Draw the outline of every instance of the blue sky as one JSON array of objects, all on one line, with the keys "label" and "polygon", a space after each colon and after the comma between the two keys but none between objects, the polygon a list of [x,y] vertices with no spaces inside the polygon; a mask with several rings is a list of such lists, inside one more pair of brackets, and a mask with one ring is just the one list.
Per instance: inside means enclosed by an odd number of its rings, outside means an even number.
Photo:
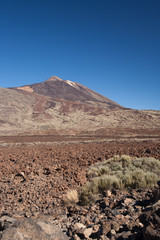
[{"label": "blue sky", "polygon": [[43,81],[54,75],[66,80],[78,82],[94,90],[124,106],[139,109],[155,109],[160,110],[160,0],[51,0],[0,0],[0,87],[7,87],[20,86]]}]

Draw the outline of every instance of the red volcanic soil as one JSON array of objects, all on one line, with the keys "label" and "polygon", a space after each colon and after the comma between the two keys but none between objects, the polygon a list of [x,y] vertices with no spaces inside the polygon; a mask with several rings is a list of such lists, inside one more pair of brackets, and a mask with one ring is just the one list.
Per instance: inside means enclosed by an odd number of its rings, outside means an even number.
[{"label": "red volcanic soil", "polygon": [[62,195],[71,189],[77,189],[86,182],[86,171],[89,166],[96,162],[107,159],[115,155],[125,154],[139,157],[144,156],[148,157],[151,156],[160,159],[160,143],[151,141],[131,142],[99,142],[82,143],[82,140],[76,143],[68,143],[67,141],[60,144],[41,145],[23,145],[19,146],[15,145],[9,147],[9,138],[7,147],[0,146],[0,202],[1,206],[0,210],[0,214],[9,213],[25,216],[33,216],[39,213],[46,214],[52,214],[56,206],[60,205],[62,197]]}]

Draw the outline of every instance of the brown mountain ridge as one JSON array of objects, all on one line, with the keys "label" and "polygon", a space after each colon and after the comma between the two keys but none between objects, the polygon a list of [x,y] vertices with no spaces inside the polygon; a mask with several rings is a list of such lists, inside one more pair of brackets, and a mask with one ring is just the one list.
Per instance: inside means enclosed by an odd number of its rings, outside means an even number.
[{"label": "brown mountain ridge", "polygon": [[54,76],[43,82],[20,87],[4,89],[6,88],[0,88],[0,135],[35,134],[96,134],[100,135],[107,134],[136,134],[141,133],[149,135],[159,135],[160,123],[160,111],[148,110],[138,110],[128,109],[109,99],[78,83],[67,80],[63,80],[55,76]]},{"label": "brown mountain ridge", "polygon": [[41,95],[48,96],[54,98],[62,99],[70,101],[83,102],[88,102],[88,101],[105,103],[109,105],[112,105],[113,108],[120,107],[122,107],[120,105],[103,96],[84,86],[78,83],[67,80],[63,80],[55,76],[52,76],[52,77],[45,81],[41,83],[38,83],[22,87],[17,88],[17,89],[24,90],[37,93]]}]

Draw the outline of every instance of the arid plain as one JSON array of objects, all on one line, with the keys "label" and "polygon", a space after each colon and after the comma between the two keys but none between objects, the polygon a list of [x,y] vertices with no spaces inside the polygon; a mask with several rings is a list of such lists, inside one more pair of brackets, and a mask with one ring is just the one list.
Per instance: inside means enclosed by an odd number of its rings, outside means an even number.
[{"label": "arid plain", "polygon": [[[160,200],[160,190],[158,185],[152,188],[130,191],[121,191],[115,190],[110,192],[89,206],[81,206],[77,203],[69,203],[65,200],[68,192],[72,190],[80,190],[87,180],[87,171],[89,166],[108,159],[116,155],[129,155],[135,157],[153,157],[160,160],[160,111],[127,109],[81,85],[70,81],[64,81],[56,77],[53,77],[43,83],[9,89],[0,89],[0,169],[0,215],[17,219],[35,219],[39,218],[47,220],[59,226],[68,237],[68,239],[145,239],[158,239],[160,227],[159,214],[160,205],[153,205]],[[0,220],[2,239],[6,239],[3,232],[13,223],[8,220]],[[150,220],[146,211],[150,211]],[[6,222],[6,227],[2,226]]]}]

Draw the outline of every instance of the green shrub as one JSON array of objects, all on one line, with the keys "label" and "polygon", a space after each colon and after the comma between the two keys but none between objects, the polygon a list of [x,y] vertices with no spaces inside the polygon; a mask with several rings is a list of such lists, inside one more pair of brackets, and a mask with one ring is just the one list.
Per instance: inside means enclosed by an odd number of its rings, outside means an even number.
[{"label": "green shrub", "polygon": [[103,194],[106,190],[115,188],[120,189],[133,189],[151,187],[155,185],[160,178],[160,161],[156,159],[152,158],[140,158],[132,157],[125,155],[119,156],[117,155],[112,158],[102,162],[98,163],[92,166],[88,170],[88,175],[89,181],[84,185],[80,194],[80,203],[85,204],[92,202],[96,197],[96,195]]},{"label": "green shrub", "polygon": [[101,165],[96,167],[91,168],[88,172],[88,176],[91,177],[91,178],[100,176],[104,174],[108,174],[109,172],[110,171],[108,166],[105,166]]}]

